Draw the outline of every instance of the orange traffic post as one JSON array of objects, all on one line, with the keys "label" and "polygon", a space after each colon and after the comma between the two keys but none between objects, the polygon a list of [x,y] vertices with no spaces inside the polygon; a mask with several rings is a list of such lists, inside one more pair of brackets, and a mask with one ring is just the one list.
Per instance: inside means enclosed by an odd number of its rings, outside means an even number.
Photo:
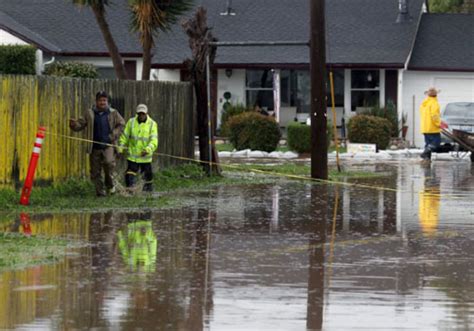
[{"label": "orange traffic post", "polygon": [[33,185],[33,181],[39,158],[42,146],[43,141],[45,137],[46,128],[42,127],[39,127],[34,145],[33,151],[31,156],[27,174],[21,195],[20,202],[21,205],[29,205],[29,199]]}]

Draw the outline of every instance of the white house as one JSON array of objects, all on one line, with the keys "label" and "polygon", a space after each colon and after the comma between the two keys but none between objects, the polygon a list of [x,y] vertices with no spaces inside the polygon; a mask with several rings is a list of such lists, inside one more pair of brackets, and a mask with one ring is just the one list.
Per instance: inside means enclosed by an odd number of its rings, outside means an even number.
[{"label": "white house", "polygon": [[438,100],[442,109],[450,102],[474,102],[474,15],[464,14],[426,14],[422,16],[414,48],[408,64],[408,68],[403,75],[403,111],[408,114],[408,139],[415,142],[418,147],[423,145],[423,136],[419,133],[420,123],[419,125],[418,107],[424,96],[424,91],[430,86],[434,86],[442,91],[438,96]]},{"label": "white house", "polygon": [[[430,14],[423,0],[362,0],[334,0],[326,2],[326,49],[327,69],[334,73],[337,125],[342,130],[350,117],[374,105],[384,106],[390,102],[396,104],[400,119],[406,113],[408,120],[408,139],[422,146],[422,136],[419,132],[418,108],[427,87],[434,86],[442,90],[439,99],[442,106],[451,101],[474,101],[474,14]],[[249,107],[259,106],[275,114],[283,128],[296,118],[303,122],[309,115],[310,100],[309,51],[308,46],[251,46],[247,47],[219,47],[212,69],[212,106],[217,115],[214,121],[220,122],[225,92],[231,92],[231,103],[241,103]],[[45,61],[72,60],[91,63],[98,67],[101,77],[110,78],[115,76],[109,56],[96,22],[89,8],[79,9],[67,1],[59,0],[40,1],[19,0],[5,2],[0,9],[0,42],[32,44],[38,48],[38,69]],[[198,3],[207,9],[208,24],[219,41],[232,42],[257,41],[304,41],[309,39],[309,2],[305,0],[240,0],[235,2],[218,0],[202,0]],[[187,38],[180,24],[176,24],[169,32],[159,34],[154,51],[151,78],[167,81],[185,80],[188,75],[183,61],[191,56]],[[140,79],[142,66],[141,51],[137,35],[130,32],[127,0],[122,0],[107,8],[107,19],[131,79]]]}]

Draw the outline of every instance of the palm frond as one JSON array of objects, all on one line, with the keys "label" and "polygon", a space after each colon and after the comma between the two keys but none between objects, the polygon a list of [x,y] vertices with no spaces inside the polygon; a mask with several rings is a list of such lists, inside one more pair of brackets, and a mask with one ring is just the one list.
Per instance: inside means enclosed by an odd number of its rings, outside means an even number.
[{"label": "palm frond", "polygon": [[170,29],[172,25],[176,23],[180,17],[182,15],[192,8],[193,4],[193,0],[129,0],[130,7],[132,12],[132,30],[138,32],[142,33],[157,32],[157,30],[166,31]]}]

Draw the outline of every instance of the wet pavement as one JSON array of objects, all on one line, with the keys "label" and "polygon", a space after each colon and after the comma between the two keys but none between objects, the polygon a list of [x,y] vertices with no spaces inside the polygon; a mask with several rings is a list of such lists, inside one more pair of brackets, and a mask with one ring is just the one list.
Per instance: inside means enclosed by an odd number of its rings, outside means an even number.
[{"label": "wet pavement", "polygon": [[[64,237],[86,241],[89,245],[73,251],[60,263],[0,273],[0,329],[46,330],[84,329],[109,330],[297,330],[404,329],[474,329],[474,169],[469,162],[435,162],[430,166],[408,161],[386,164],[358,165],[360,169],[388,174],[382,178],[346,181],[374,187],[313,185],[302,182],[279,182],[273,185],[225,186],[183,195],[187,207],[152,212],[77,214],[32,216],[30,227],[33,234]],[[2,231],[24,231],[20,218],[2,224]]]}]

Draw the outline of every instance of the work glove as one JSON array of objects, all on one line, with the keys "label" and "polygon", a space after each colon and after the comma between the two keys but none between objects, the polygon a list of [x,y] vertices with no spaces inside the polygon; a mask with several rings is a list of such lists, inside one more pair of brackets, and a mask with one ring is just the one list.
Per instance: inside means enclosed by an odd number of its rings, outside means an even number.
[{"label": "work glove", "polygon": [[144,150],[141,152],[141,156],[145,156],[149,154],[148,153],[146,150]]}]

